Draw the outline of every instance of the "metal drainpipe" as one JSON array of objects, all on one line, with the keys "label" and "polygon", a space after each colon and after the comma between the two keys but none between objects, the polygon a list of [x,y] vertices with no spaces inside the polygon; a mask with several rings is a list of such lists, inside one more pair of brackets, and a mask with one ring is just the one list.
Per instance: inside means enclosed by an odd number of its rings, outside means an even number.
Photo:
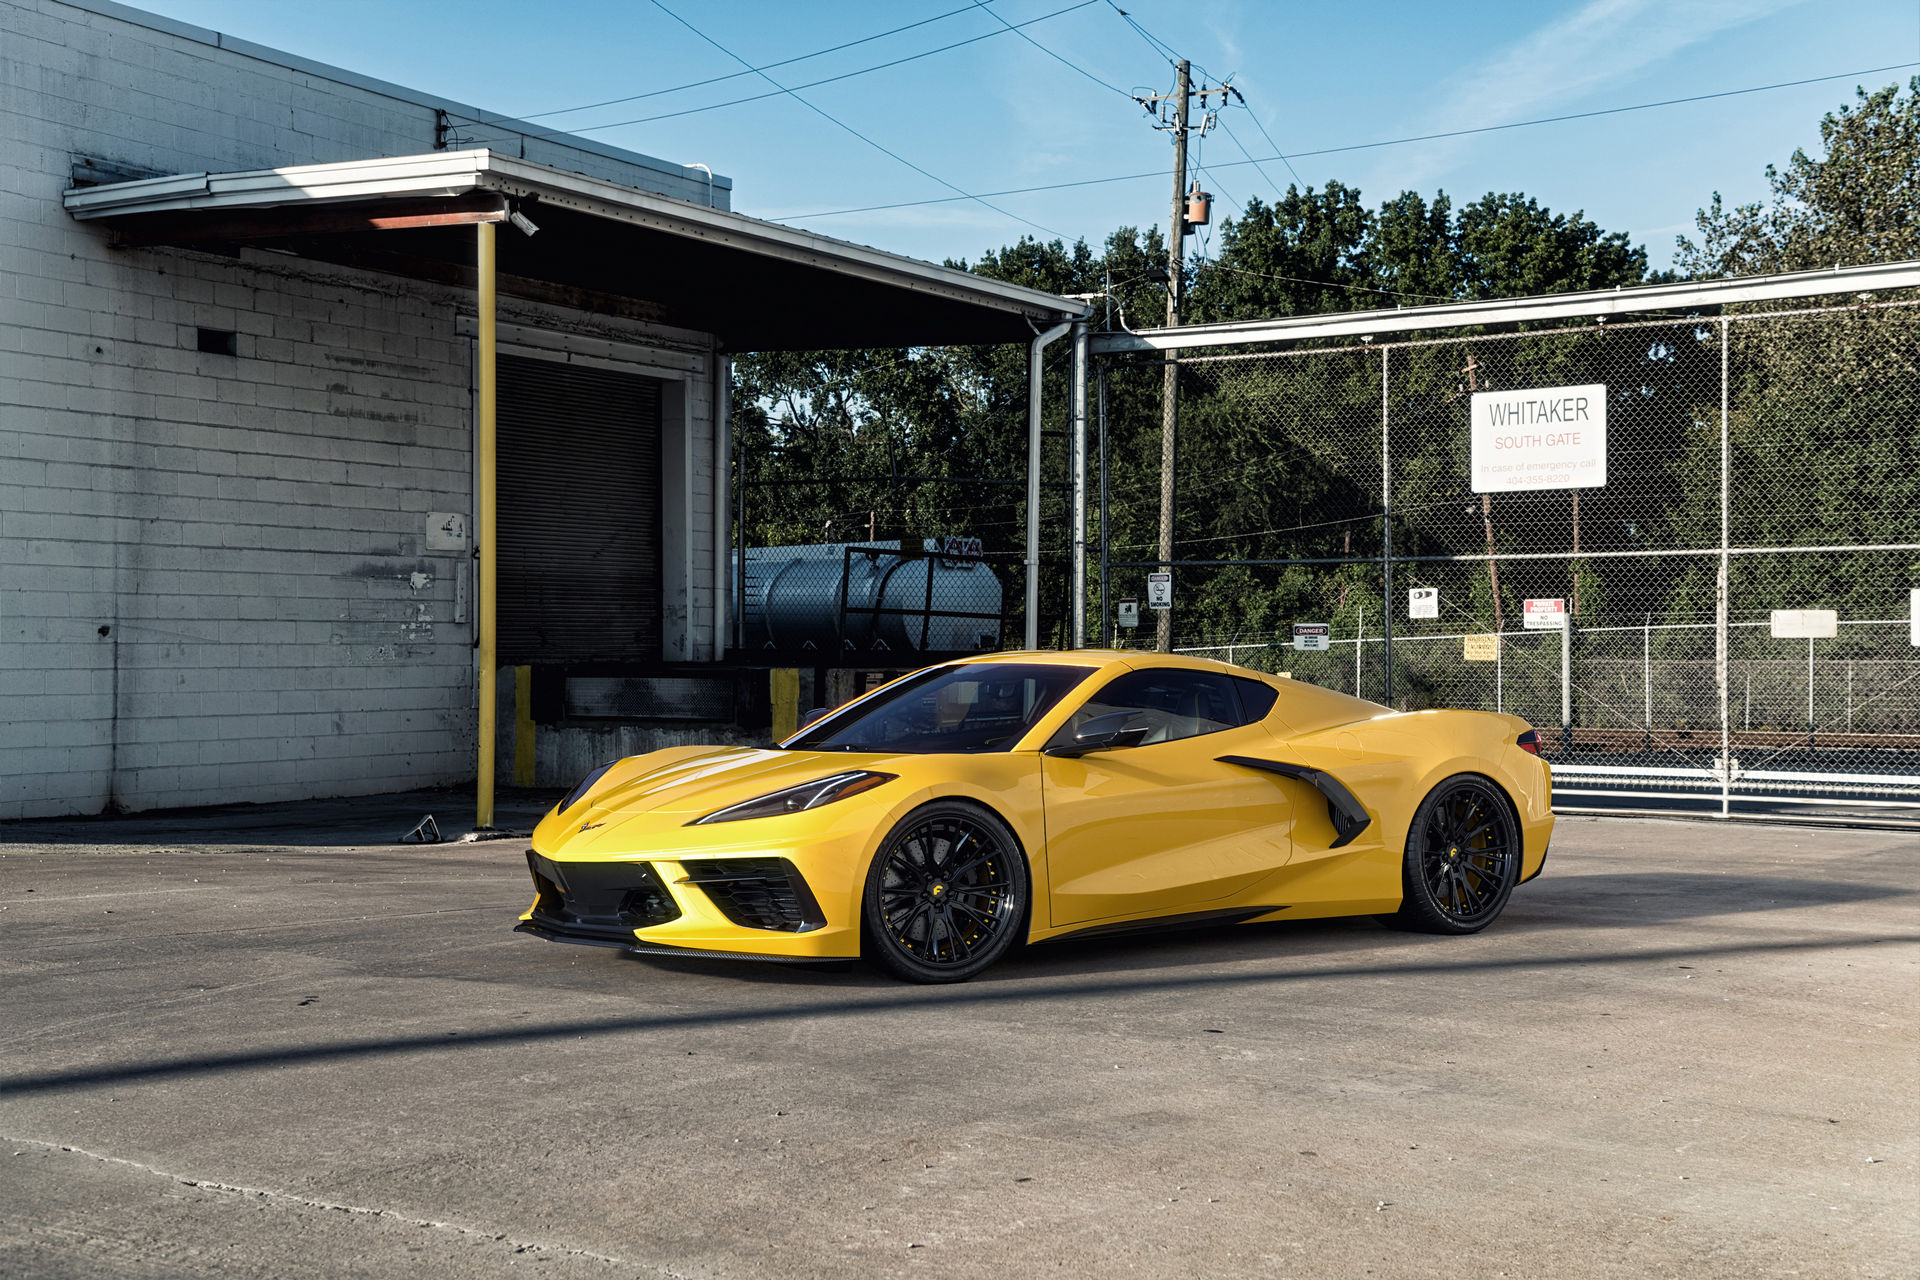
[{"label": "metal drainpipe", "polygon": [[1038,589],[1040,498],[1042,359],[1044,348],[1072,328],[1072,321],[1064,321],[1038,334],[1030,342],[1029,365],[1029,460],[1027,515],[1026,574],[1026,613],[1024,649],[1038,650]]},{"label": "metal drainpipe", "polygon": [[493,829],[496,716],[497,617],[496,600],[497,525],[496,484],[496,244],[494,224],[477,224],[477,311],[478,453],[477,534],[479,569],[477,621],[478,735],[476,790],[476,828],[484,832]]},{"label": "metal drainpipe", "polygon": [[1089,327],[1085,319],[1073,323],[1072,386],[1070,397],[1072,474],[1071,632],[1073,648],[1086,648],[1087,572],[1088,397],[1087,382],[1089,347]]},{"label": "metal drainpipe", "polygon": [[713,482],[712,497],[714,517],[712,540],[713,605],[712,660],[717,663],[725,661],[734,593],[730,577],[730,473],[732,449],[731,436],[731,357],[715,350],[710,353],[712,377],[710,411],[713,421]]}]

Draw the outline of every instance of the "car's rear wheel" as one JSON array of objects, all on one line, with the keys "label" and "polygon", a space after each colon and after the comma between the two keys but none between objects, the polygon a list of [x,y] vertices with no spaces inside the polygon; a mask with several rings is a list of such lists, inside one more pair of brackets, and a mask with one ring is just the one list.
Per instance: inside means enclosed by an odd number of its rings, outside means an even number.
[{"label": "car's rear wheel", "polygon": [[1450,776],[1431,791],[1418,807],[1409,831],[1403,868],[1403,906],[1388,922],[1402,928],[1442,934],[1469,934],[1484,928],[1500,915],[1518,879],[1522,857],[1521,835],[1513,807],[1504,792],[1492,780],[1472,773]]},{"label": "car's rear wheel", "polygon": [[1030,883],[1026,859],[1007,825],[985,809],[959,800],[926,805],[903,818],[883,841],[868,874],[862,909],[867,957],[898,977],[921,983],[957,982],[973,977],[1002,956],[1015,943],[1025,916]]}]

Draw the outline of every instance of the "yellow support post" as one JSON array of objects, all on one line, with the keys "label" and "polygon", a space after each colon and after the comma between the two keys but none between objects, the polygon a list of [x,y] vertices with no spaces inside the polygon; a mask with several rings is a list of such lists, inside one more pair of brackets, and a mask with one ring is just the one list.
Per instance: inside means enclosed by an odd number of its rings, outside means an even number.
[{"label": "yellow support post", "polygon": [[515,720],[513,777],[515,787],[532,787],[535,783],[535,725],[531,713],[531,666],[518,664],[515,669]]},{"label": "yellow support post", "polygon": [[799,671],[795,668],[776,668],[769,671],[769,694],[772,740],[776,743],[796,733],[799,716]]},{"label": "yellow support post", "polygon": [[494,780],[497,721],[496,551],[496,243],[494,223],[477,223],[477,381],[478,415],[476,444],[479,577],[477,610],[479,703],[476,827],[484,831],[494,826]]}]

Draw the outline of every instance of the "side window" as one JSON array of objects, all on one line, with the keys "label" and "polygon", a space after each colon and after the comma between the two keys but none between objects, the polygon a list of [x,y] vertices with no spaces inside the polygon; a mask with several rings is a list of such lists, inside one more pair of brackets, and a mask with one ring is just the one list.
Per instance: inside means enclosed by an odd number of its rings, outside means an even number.
[{"label": "side window", "polygon": [[1255,723],[1265,718],[1271,711],[1278,697],[1278,690],[1266,683],[1234,676],[1233,683],[1238,691],[1244,714],[1243,723]]},{"label": "side window", "polygon": [[1121,675],[1096,693],[1070,720],[1056,737],[1055,742],[1069,742],[1081,724],[1093,718],[1122,712],[1131,713],[1150,728],[1140,745],[1149,745],[1209,734],[1232,728],[1243,722],[1240,706],[1235,696],[1235,678],[1213,673],[1170,669],[1149,669]]}]

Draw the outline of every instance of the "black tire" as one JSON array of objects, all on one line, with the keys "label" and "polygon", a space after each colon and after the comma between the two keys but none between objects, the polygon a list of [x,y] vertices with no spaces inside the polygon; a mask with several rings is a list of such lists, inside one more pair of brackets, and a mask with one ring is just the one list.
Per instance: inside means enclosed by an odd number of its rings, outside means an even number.
[{"label": "black tire", "polygon": [[972,978],[1005,954],[1024,932],[1030,880],[1026,858],[1009,827],[987,809],[962,801],[941,801],[926,805],[903,818],[881,843],[868,874],[863,900],[864,954],[893,975],[917,983],[957,982]]},{"label": "black tire", "polygon": [[1522,860],[1522,841],[1516,813],[1504,791],[1490,779],[1478,774],[1459,774],[1442,781],[1421,801],[1409,830],[1403,868],[1403,904],[1396,914],[1383,919],[1396,928],[1440,934],[1467,935],[1485,928],[1500,915],[1518,879]]}]

